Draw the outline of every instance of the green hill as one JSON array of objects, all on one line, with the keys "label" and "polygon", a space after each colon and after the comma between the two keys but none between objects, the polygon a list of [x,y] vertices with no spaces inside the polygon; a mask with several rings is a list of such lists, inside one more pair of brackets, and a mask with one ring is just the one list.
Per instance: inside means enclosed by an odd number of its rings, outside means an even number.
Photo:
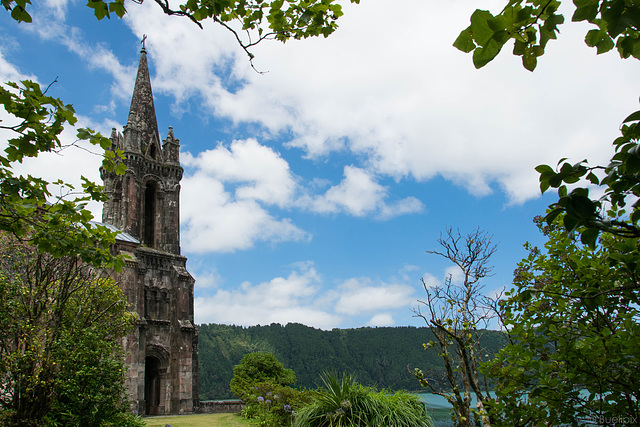
[{"label": "green hill", "polygon": [[[317,388],[321,373],[326,372],[354,374],[359,382],[366,385],[393,390],[421,391],[419,384],[410,372],[416,366],[427,372],[443,373],[443,365],[435,349],[425,350],[422,344],[433,339],[429,328],[403,327],[392,327],[322,330],[297,324],[246,327],[215,324],[199,325],[199,383],[201,400],[232,398],[228,384],[233,376],[233,367],[239,363],[244,354],[257,351],[272,352],[284,366],[294,370],[298,379],[296,386],[300,388]],[[492,354],[506,344],[506,338],[499,332],[486,330],[482,343],[488,354]]]}]

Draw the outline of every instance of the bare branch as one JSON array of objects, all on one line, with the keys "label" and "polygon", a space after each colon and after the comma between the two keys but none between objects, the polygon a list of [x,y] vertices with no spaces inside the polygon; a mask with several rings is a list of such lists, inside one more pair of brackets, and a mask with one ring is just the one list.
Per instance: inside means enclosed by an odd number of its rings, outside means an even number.
[{"label": "bare branch", "polygon": [[[490,259],[497,249],[497,245],[492,243],[492,237],[478,228],[466,235],[462,235],[459,230],[448,229],[436,240],[442,249],[426,251],[428,253],[438,255],[450,261],[460,269],[463,275],[462,283],[455,282],[450,274],[443,285],[430,288],[422,278],[422,284],[427,298],[418,302],[422,305],[413,309],[415,316],[423,319],[435,337],[445,366],[445,377],[453,392],[446,398],[452,405],[458,425],[468,426],[472,425],[470,402],[472,393],[476,396],[480,415],[485,426],[491,425],[483,404],[490,401],[486,378],[480,374],[478,369],[485,353],[479,342],[492,319],[499,315],[498,301],[482,294],[484,285],[480,283],[481,279],[491,276],[493,268],[490,264]],[[426,308],[426,312],[420,308]]]}]

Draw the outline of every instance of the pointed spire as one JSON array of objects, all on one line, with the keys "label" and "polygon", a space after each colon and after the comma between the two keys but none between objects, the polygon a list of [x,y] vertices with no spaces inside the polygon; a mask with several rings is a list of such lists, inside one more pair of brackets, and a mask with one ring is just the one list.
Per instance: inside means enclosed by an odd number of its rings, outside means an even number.
[{"label": "pointed spire", "polygon": [[129,113],[127,126],[134,126],[132,127],[141,133],[139,150],[146,151],[148,144],[154,139],[156,143],[160,142],[152,91],[147,62],[146,51],[143,43],[137,75]]},{"label": "pointed spire", "polygon": [[163,151],[164,157],[167,162],[179,164],[179,146],[180,148],[179,140],[175,138],[173,128],[169,127],[167,138],[163,142]]}]

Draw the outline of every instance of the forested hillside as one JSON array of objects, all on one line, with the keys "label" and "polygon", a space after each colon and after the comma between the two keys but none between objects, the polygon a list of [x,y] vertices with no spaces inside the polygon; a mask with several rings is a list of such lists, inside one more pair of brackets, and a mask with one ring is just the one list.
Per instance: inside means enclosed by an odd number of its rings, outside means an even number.
[{"label": "forested hillside", "polygon": [[[420,367],[424,372],[443,372],[442,362],[435,349],[425,350],[422,344],[431,340],[432,336],[429,328],[395,327],[321,330],[297,324],[245,327],[214,324],[199,325],[199,384],[201,401],[233,397],[228,386],[233,374],[233,367],[239,363],[244,354],[257,351],[272,352],[286,368],[293,369],[298,379],[295,385],[300,388],[316,388],[319,384],[319,377],[324,372],[347,373],[354,374],[361,384],[394,390],[420,390],[420,385],[408,368]],[[506,339],[501,333],[487,330],[481,343],[490,355],[506,344]]]}]

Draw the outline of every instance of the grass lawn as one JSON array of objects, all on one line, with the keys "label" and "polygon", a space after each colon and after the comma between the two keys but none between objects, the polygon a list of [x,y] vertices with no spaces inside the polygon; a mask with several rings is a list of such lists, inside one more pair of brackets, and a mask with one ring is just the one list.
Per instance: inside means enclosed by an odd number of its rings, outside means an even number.
[{"label": "grass lawn", "polygon": [[164,427],[169,424],[172,427],[256,427],[249,421],[241,417],[240,414],[233,414],[225,413],[223,414],[204,414],[177,416],[166,416],[150,417],[144,418],[147,427]]}]

